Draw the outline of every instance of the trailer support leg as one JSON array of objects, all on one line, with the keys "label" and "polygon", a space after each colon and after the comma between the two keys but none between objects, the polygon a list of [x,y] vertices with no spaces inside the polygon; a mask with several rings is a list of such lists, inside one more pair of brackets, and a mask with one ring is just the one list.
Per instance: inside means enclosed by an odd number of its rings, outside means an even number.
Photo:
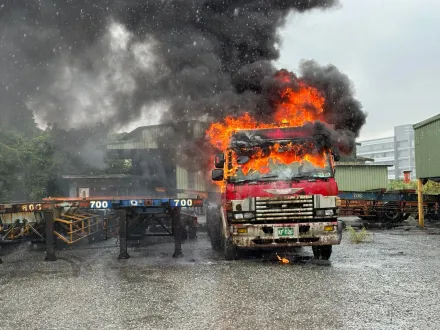
[{"label": "trailer support leg", "polygon": [[417,182],[418,203],[418,207],[419,225],[422,229],[424,226],[424,218],[423,199],[423,186],[422,179],[418,179]]},{"label": "trailer support leg", "polygon": [[46,243],[46,254],[45,261],[56,261],[57,259],[54,252],[54,228],[53,215],[53,211],[45,211],[44,214],[45,223],[46,235],[45,239]]},{"label": "trailer support leg", "polygon": [[117,259],[129,259],[130,257],[127,251],[127,226],[128,228],[126,210],[118,210],[117,213],[119,217],[119,233],[120,253]]},{"label": "trailer support leg", "polygon": [[182,234],[182,228],[180,216],[180,209],[179,207],[175,207],[171,209],[172,219],[172,223],[174,240],[175,250],[173,256],[173,258],[178,258],[183,257],[182,248],[181,250]]}]

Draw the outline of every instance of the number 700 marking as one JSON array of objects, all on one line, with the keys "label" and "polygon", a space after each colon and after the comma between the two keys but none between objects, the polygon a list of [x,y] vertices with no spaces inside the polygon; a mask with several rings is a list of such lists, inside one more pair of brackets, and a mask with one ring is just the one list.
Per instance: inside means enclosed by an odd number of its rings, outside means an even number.
[{"label": "number 700 marking", "polygon": [[174,200],[175,206],[187,207],[186,206],[190,207],[194,204],[193,203],[192,199],[176,199]]},{"label": "number 700 marking", "polygon": [[90,201],[90,204],[91,208],[99,208],[97,209],[104,208],[108,208],[108,202],[106,201]]}]

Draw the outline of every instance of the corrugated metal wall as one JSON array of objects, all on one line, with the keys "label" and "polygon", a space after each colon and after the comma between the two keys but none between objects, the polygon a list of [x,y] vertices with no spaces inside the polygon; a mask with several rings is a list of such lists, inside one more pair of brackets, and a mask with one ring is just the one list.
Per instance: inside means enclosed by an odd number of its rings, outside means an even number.
[{"label": "corrugated metal wall", "polygon": [[176,166],[176,188],[179,189],[187,189],[188,185],[188,174],[187,170],[179,166]]},{"label": "corrugated metal wall", "polygon": [[[179,166],[176,166],[176,189],[192,190],[201,191],[206,191],[206,175],[204,171],[194,172],[189,172],[185,169]],[[191,197],[183,193],[178,193],[178,198]]]},{"label": "corrugated metal wall", "polygon": [[[129,149],[153,149],[157,148],[157,138],[160,136],[165,136],[173,131],[173,128],[165,124],[163,125],[142,127],[137,129],[139,132],[135,130],[130,140],[126,140],[114,142],[109,144],[107,148],[110,150]],[[200,138],[204,136],[208,124],[204,122],[196,121],[191,121],[186,123],[188,127],[188,131],[192,133],[195,138]]]},{"label": "corrugated metal wall", "polygon": [[418,127],[414,126],[415,132],[414,131],[415,142],[415,152],[416,174],[418,179],[419,178],[440,177],[440,117],[430,122]]},{"label": "corrugated metal wall", "polygon": [[340,191],[364,191],[378,189],[388,188],[388,171],[386,166],[355,164],[351,165],[336,165],[335,177]]},{"label": "corrugated metal wall", "polygon": [[204,171],[200,171],[193,174],[194,176],[194,190],[202,191],[206,191],[206,175]]}]

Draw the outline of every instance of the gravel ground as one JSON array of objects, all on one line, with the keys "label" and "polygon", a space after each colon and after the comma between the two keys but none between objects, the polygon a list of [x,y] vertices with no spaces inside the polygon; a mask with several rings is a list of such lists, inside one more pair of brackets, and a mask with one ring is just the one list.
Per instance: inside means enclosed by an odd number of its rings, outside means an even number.
[{"label": "gravel ground", "polygon": [[202,234],[196,241],[184,244],[184,258],[177,260],[171,258],[173,246],[170,242],[129,249],[131,260],[117,260],[118,248],[115,239],[90,245],[84,244],[73,249],[57,251],[58,262],[43,262],[44,250],[24,244],[2,256],[4,262],[0,267],[0,329],[316,329],[440,329],[440,299],[438,274],[440,267],[440,238],[437,231],[395,230],[373,231],[373,242],[353,245],[346,234],[341,245],[335,248],[330,262],[315,262],[310,259],[310,248],[300,249],[297,256],[288,256],[293,262],[286,265],[271,261],[267,258],[227,262],[211,250],[206,235]]}]

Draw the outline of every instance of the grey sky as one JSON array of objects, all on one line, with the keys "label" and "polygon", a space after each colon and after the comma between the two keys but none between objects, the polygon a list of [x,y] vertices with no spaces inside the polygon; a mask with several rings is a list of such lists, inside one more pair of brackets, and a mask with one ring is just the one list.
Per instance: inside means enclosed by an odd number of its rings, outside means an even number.
[{"label": "grey sky", "polygon": [[357,96],[368,113],[367,124],[363,127],[359,140],[392,135],[394,126],[399,125],[416,123],[440,112],[438,104],[440,81],[440,2],[435,0],[341,0],[342,7],[325,11],[316,11],[299,15],[293,15],[282,32],[283,40],[279,65],[296,72],[300,59],[315,59],[321,64],[332,63],[350,77],[353,82]]}]

